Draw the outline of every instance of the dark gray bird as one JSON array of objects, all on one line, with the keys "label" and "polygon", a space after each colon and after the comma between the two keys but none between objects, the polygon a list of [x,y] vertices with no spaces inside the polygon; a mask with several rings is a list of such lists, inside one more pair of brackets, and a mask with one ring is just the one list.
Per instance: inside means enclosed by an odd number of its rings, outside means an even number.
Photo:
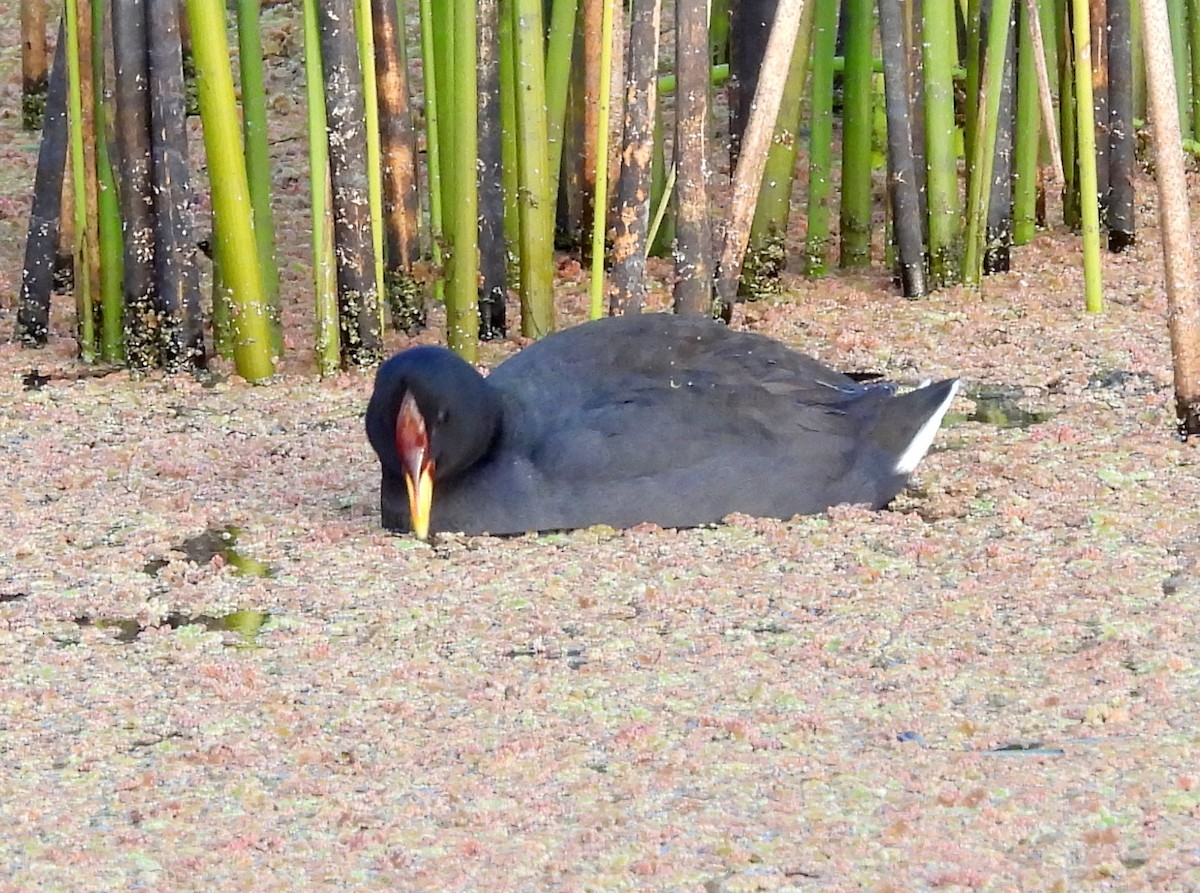
[{"label": "dark gray bird", "polygon": [[487,379],[447,349],[424,346],[402,351],[380,366],[366,416],[367,435],[382,464],[381,505],[383,527],[427,537],[431,531],[506,534],[604,524],[620,528],[648,521],[668,528],[713,523],[733,512],[777,519],[820,512],[842,502],[887,506],[925,454],[959,385],[953,378],[898,395],[890,383],[863,384],[765,336],[733,330],[709,319],[645,313],[597,320],[549,336],[503,362]]}]

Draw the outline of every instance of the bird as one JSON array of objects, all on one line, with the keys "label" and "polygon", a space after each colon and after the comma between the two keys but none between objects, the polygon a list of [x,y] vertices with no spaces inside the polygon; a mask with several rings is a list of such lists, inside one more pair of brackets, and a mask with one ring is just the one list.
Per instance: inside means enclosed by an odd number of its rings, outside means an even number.
[{"label": "bird", "polygon": [[365,415],[366,435],[379,460],[382,527],[428,540],[432,532],[505,535],[606,525],[620,530],[648,522],[668,529],[716,524],[732,513],[783,519],[822,512],[837,504],[864,504],[880,510],[893,500],[928,450],[960,383],[955,377],[901,393],[891,382],[861,383],[776,340],[702,317],[647,313],[601,318],[553,333],[503,361],[486,377],[452,351],[432,345],[403,350],[380,365]]}]

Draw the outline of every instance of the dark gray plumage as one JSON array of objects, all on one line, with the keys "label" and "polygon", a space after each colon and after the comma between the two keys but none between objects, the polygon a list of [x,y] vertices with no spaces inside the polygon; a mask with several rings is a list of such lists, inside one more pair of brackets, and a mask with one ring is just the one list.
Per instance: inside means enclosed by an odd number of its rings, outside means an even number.
[{"label": "dark gray plumage", "polygon": [[381,500],[383,526],[397,530],[412,529],[404,463],[397,446],[397,416],[405,393],[411,393],[426,429],[434,480],[430,530],[502,534],[605,524],[621,528],[645,522],[677,528],[718,521],[731,512],[778,518],[820,512],[842,502],[883,507],[894,498],[929,445],[958,385],[951,379],[898,396],[891,384],[859,383],[767,337],[733,330],[709,320],[658,313],[600,319],[551,335],[502,363],[486,380],[464,361],[442,348],[418,347],[398,354],[380,366],[366,421],[368,435],[382,465]]}]

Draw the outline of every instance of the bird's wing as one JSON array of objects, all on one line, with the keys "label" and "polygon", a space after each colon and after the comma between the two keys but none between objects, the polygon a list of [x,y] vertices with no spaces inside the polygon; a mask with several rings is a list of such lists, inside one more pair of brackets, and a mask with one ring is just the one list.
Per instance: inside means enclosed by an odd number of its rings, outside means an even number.
[{"label": "bird's wing", "polygon": [[763,336],[730,330],[701,319],[691,322],[659,314],[610,321],[613,337],[588,337],[588,325],[560,333],[501,364],[490,379],[510,404],[510,417],[521,419],[507,434],[512,452],[530,457],[534,467],[552,478],[627,479],[728,459],[820,451],[819,460],[835,462],[858,425],[848,409],[876,386],[864,386],[811,358]]},{"label": "bird's wing", "polygon": [[658,381],[640,381],[614,393],[596,393],[567,412],[556,412],[554,406],[544,407],[537,426],[525,425],[523,451],[546,477],[568,480],[582,476],[595,481],[653,476],[670,470],[705,467],[708,463],[804,453],[806,448],[830,453],[829,462],[844,446],[844,438],[852,437],[855,422],[840,405],[846,399],[823,389],[777,381],[732,384],[727,378],[683,374]]}]

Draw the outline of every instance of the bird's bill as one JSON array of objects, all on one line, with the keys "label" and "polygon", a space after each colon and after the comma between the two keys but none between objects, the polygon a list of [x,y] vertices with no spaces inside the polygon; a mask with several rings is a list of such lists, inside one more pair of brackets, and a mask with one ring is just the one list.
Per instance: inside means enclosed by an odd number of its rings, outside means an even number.
[{"label": "bird's bill", "polygon": [[433,490],[434,464],[431,457],[429,440],[424,419],[411,393],[406,393],[402,401],[396,424],[396,446],[403,468],[408,495],[413,532],[419,539],[428,539]]},{"label": "bird's bill", "polygon": [[422,466],[415,480],[410,470],[406,469],[405,478],[408,494],[413,531],[418,538],[423,540],[428,539],[433,487],[433,481],[428,464]]}]

